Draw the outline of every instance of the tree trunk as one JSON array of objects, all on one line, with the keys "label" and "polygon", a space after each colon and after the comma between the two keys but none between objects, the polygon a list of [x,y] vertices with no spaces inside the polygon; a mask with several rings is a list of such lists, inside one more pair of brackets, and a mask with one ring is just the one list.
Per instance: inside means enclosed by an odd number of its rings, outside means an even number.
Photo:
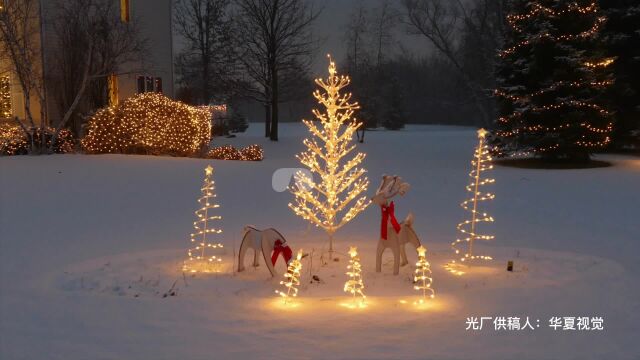
[{"label": "tree trunk", "polygon": [[271,91],[271,119],[270,140],[274,141],[278,141],[278,87],[278,75],[277,70],[274,65],[272,68]]},{"label": "tree trunk", "polygon": [[271,129],[271,108],[268,102],[267,104],[264,104],[265,112],[265,137],[270,137]]}]

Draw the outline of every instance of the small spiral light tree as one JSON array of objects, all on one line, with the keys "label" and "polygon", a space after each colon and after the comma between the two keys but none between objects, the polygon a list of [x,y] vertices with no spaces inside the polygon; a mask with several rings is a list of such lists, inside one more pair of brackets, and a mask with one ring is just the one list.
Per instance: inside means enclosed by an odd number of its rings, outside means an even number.
[{"label": "small spiral light tree", "polygon": [[418,291],[422,291],[422,298],[416,302],[419,304],[423,304],[428,294],[430,298],[435,298],[435,290],[431,287],[433,282],[431,269],[430,264],[426,259],[426,253],[427,249],[422,245],[417,248],[418,256],[418,260],[414,274],[414,289]]},{"label": "small spiral light tree", "polygon": [[[462,235],[452,243],[452,247],[458,259],[453,260],[449,265],[449,271],[460,274],[464,273],[455,267],[461,263],[466,263],[472,260],[491,260],[491,256],[481,255],[474,254],[474,242],[477,240],[490,240],[494,239],[494,235],[486,235],[478,233],[478,223],[487,222],[492,222],[495,220],[485,212],[481,211],[479,206],[481,202],[491,200],[495,198],[494,194],[487,192],[481,192],[479,187],[494,183],[495,179],[482,177],[483,172],[492,169],[491,158],[486,141],[487,130],[481,128],[478,132],[478,144],[472,162],[472,170],[469,175],[471,179],[470,184],[466,186],[467,191],[471,193],[472,197],[461,203],[461,207],[471,213],[471,219],[458,224],[457,228]],[[462,243],[466,243],[466,249],[462,255],[459,247]]]},{"label": "small spiral light tree", "polygon": [[197,220],[193,222],[195,231],[191,235],[191,242],[196,245],[188,250],[188,258],[183,265],[183,271],[194,272],[219,272],[220,268],[221,258],[213,254],[216,250],[223,248],[223,244],[212,242],[207,238],[209,234],[221,234],[222,230],[210,226],[210,221],[223,219],[220,215],[212,215],[210,210],[219,208],[218,204],[213,203],[213,199],[216,197],[215,190],[215,183],[212,177],[214,168],[209,165],[205,170],[205,176],[204,183],[201,189],[202,195],[198,200],[202,207],[196,211]]},{"label": "small spiral light tree", "polygon": [[365,303],[366,297],[363,292],[364,285],[361,272],[362,270],[356,247],[351,247],[349,252],[350,258],[346,273],[349,277],[344,286],[344,291],[352,294],[353,302],[350,307],[363,307],[367,305]]},{"label": "small spiral light tree", "polygon": [[349,85],[350,79],[346,76],[338,76],[335,63],[329,58],[329,79],[316,79],[315,83],[324,91],[317,90],[312,94],[325,108],[325,112],[314,109],[313,113],[320,122],[319,128],[312,121],[304,120],[314,138],[303,140],[307,150],[297,156],[300,162],[309,169],[312,174],[316,174],[321,178],[318,183],[301,171],[296,174],[296,181],[291,190],[295,197],[297,203],[288,205],[297,215],[326,231],[329,236],[329,252],[333,253],[333,234],[367,207],[370,203],[366,196],[358,196],[367,189],[369,182],[365,175],[366,169],[356,167],[365,159],[365,154],[360,152],[348,161],[342,161],[355,147],[352,143],[354,133],[362,124],[351,119],[355,110],[359,108],[358,103],[350,103],[351,93],[340,95],[340,90]]},{"label": "small spiral light tree", "polygon": [[303,255],[301,248],[297,254],[295,259],[294,259],[289,263],[287,271],[284,275],[285,280],[280,281],[280,284],[285,286],[285,290],[275,290],[276,293],[283,298],[283,303],[287,304],[292,297],[297,297],[298,292],[298,288],[297,288],[300,284],[300,277],[302,266],[301,260]]}]

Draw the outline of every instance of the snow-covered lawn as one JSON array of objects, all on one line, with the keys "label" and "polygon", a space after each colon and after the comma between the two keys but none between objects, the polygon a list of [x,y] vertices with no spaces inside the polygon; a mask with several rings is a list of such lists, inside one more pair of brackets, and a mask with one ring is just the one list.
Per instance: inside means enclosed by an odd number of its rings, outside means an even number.
[{"label": "snow-covered lawn", "polygon": [[[475,129],[415,125],[402,132],[369,132],[361,149],[369,155],[363,164],[369,171],[372,195],[383,173],[400,175],[413,186],[408,195],[395,201],[399,219],[411,210],[415,216],[415,229],[427,248],[434,273],[435,300],[424,310],[410,304],[417,297],[411,282],[415,252],[409,251],[411,265],[402,268],[399,277],[391,275],[391,255],[386,253],[382,274],[375,273],[375,248],[379,232],[380,210],[372,206],[336,234],[338,251],[345,254],[351,244],[359,247],[369,308],[353,310],[340,305],[348,300],[342,290],[346,259],[324,265],[320,258],[327,237],[295,216],[286,206],[293,196],[272,190],[272,175],[277,169],[299,167],[294,155],[303,149],[301,141],[306,132],[300,123],[282,125],[280,143],[270,143],[260,136],[262,127],[256,124],[236,139],[217,139],[217,144],[247,145],[258,142],[266,148],[264,162],[230,162],[160,157],[67,155],[0,158],[0,359],[335,359],[638,359],[640,355],[640,210],[640,158],[600,155],[614,167],[585,170],[540,170],[497,167],[494,171],[496,198],[487,209],[497,220],[490,228],[497,240],[481,247],[496,260],[463,276],[455,276],[442,269],[451,254],[448,244],[457,237],[456,224],[467,216],[458,205],[468,194],[464,191],[475,141]],[[222,239],[228,249],[238,248],[244,224],[280,229],[291,245],[313,253],[313,272],[322,282],[310,284],[309,257],[304,260],[299,307],[283,308],[273,294],[281,278],[271,279],[264,265],[243,273],[201,277],[183,276],[178,267],[184,257],[205,165],[213,163],[224,228]],[[535,330],[495,331],[493,322],[480,331],[465,331],[467,317],[530,317]],[[603,317],[604,331],[554,330],[549,327],[549,317]],[[506,272],[506,260],[515,260],[515,273]]]}]

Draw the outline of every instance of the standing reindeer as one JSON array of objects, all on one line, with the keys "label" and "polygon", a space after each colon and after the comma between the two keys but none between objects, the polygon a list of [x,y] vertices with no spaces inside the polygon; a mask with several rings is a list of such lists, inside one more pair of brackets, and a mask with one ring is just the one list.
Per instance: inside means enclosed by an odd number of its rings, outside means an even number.
[{"label": "standing reindeer", "polygon": [[394,210],[394,201],[388,202],[399,193],[402,197],[409,190],[410,185],[397,176],[393,176],[383,175],[383,179],[381,184],[372,198],[372,201],[380,206],[382,213],[380,236],[377,248],[376,263],[376,272],[381,272],[381,265],[383,252],[388,248],[392,250],[394,258],[394,275],[399,274],[399,267],[408,264],[405,248],[406,243],[410,243],[417,248],[420,246],[420,241],[412,227],[413,215],[409,214],[405,220],[400,223],[396,220]]}]

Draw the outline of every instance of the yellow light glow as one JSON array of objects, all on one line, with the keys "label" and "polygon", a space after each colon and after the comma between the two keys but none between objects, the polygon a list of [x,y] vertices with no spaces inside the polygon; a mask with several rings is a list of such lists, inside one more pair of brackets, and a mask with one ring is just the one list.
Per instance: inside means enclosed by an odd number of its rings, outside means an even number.
[{"label": "yellow light glow", "polygon": [[215,190],[215,183],[212,178],[214,168],[210,165],[205,168],[205,177],[203,186],[201,190],[202,195],[198,200],[202,207],[195,212],[197,219],[193,224],[195,230],[191,235],[191,242],[195,245],[188,250],[188,258],[183,264],[183,271],[194,273],[200,272],[209,273],[220,272],[222,259],[213,253],[224,247],[221,243],[213,243],[207,238],[209,234],[221,234],[223,230],[210,227],[210,221],[223,219],[218,215],[211,215],[211,210],[219,208],[218,204],[213,203],[213,199],[216,197]]},{"label": "yellow light glow", "polygon": [[298,172],[295,176],[296,183],[291,189],[297,203],[288,205],[297,215],[329,233],[330,241],[329,250],[333,252],[333,234],[341,227],[350,221],[371,203],[365,196],[358,197],[369,185],[365,169],[356,167],[365,159],[365,153],[358,153],[352,158],[345,162],[340,161],[356,148],[352,143],[354,133],[362,125],[352,119],[355,110],[359,109],[358,103],[350,103],[351,94],[340,94],[340,90],[349,85],[350,79],[346,75],[338,76],[335,63],[329,58],[329,77],[325,79],[316,79],[315,83],[324,91],[316,90],[313,94],[320,104],[324,106],[325,112],[314,109],[313,113],[320,123],[319,127],[311,121],[303,120],[313,137],[303,140],[307,150],[297,156],[300,162],[312,172],[320,177],[321,181],[317,183],[302,172]]},{"label": "yellow light glow", "polygon": [[[469,175],[471,179],[471,183],[466,186],[467,191],[472,193],[473,197],[462,202],[461,207],[471,213],[471,219],[463,221],[456,226],[463,236],[457,239],[451,244],[455,254],[458,258],[447,265],[447,269],[451,272],[457,275],[465,274],[457,266],[457,260],[463,263],[472,260],[492,260],[490,256],[474,254],[474,242],[477,240],[492,240],[495,236],[481,234],[477,232],[477,224],[484,222],[494,222],[493,218],[485,212],[480,211],[479,206],[480,202],[491,200],[495,198],[495,194],[480,192],[480,187],[489,184],[493,184],[496,180],[489,178],[483,178],[482,173],[493,168],[492,161],[485,138],[488,133],[484,128],[478,131],[478,144],[472,162],[472,170]],[[463,255],[458,247],[462,243],[467,243],[467,248]]]},{"label": "yellow light glow", "polygon": [[288,266],[287,272],[284,274],[285,280],[279,282],[282,286],[283,284],[287,292],[276,290],[275,292],[284,299],[282,303],[286,305],[289,304],[291,299],[297,297],[298,293],[298,287],[300,284],[300,275],[302,267],[301,259],[303,254],[301,248],[297,254],[296,258],[291,261]]}]

